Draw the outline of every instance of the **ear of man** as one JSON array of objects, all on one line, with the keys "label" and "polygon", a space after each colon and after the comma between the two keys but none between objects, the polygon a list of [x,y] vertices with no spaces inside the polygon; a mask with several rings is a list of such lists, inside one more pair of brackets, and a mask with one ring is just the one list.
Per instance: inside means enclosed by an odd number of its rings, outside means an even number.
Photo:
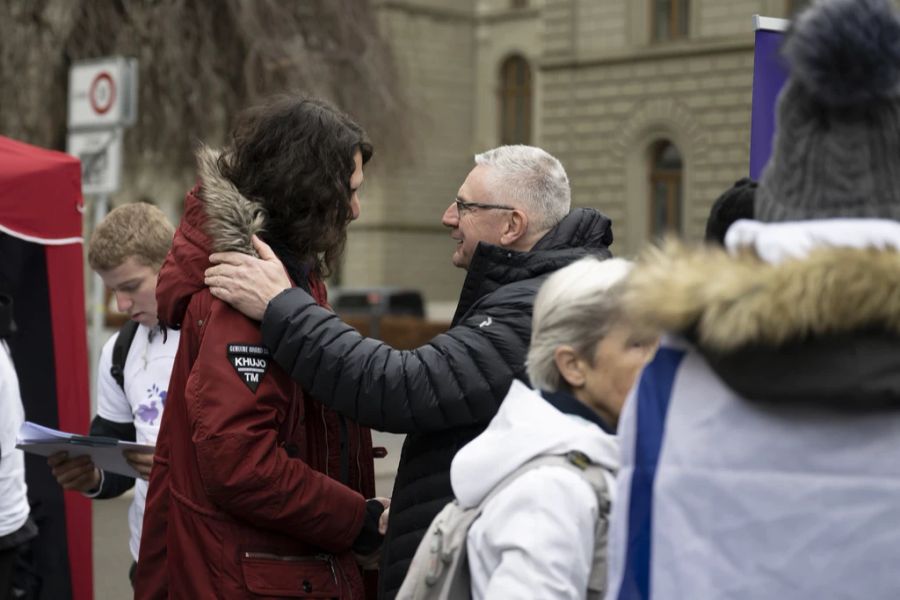
[{"label": "ear of man", "polygon": [[519,209],[516,209],[508,212],[508,216],[504,221],[500,240],[500,244],[504,247],[515,247],[522,244],[526,239],[528,231],[528,218],[527,214]]}]

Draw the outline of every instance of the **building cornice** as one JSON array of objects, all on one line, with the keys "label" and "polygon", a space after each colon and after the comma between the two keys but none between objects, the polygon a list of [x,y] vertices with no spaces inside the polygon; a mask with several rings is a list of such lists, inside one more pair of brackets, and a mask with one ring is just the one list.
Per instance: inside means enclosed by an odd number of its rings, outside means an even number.
[{"label": "building cornice", "polygon": [[449,233],[449,228],[439,225],[389,222],[391,223],[357,223],[352,224],[352,231],[356,233],[365,232],[400,233],[422,234]]},{"label": "building cornice", "polygon": [[628,49],[614,53],[608,53],[598,56],[570,58],[544,58],[539,63],[540,69],[546,71],[595,67],[618,64],[694,57],[698,56],[724,54],[740,52],[752,52],[754,48],[753,36],[749,36],[736,41],[732,39],[726,40],[677,42]]},{"label": "building cornice", "polygon": [[476,18],[472,11],[435,6],[430,6],[422,5],[412,0],[373,0],[373,7],[377,10],[390,10],[404,13],[410,16],[425,17],[443,21],[452,21],[468,23],[470,24],[475,22]]},{"label": "building cornice", "polygon": [[541,17],[541,10],[536,7],[525,7],[527,8],[511,9],[499,11],[483,12],[477,16],[479,22],[482,23],[492,24],[506,22],[524,20],[535,20]]}]

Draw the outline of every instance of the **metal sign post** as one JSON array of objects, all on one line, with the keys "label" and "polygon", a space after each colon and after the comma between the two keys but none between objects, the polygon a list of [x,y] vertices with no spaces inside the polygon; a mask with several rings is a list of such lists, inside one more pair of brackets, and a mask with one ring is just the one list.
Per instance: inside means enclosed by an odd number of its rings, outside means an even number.
[{"label": "metal sign post", "polygon": [[[91,234],[107,213],[110,195],[120,188],[123,157],[123,129],[134,124],[137,114],[137,60],[121,57],[111,57],[77,62],[70,69],[69,78],[67,151],[80,159],[82,167],[82,194],[94,197]],[[100,351],[104,341],[104,284],[96,273],[91,279],[90,324],[90,360],[91,402],[92,412],[96,411],[96,374]]]}]

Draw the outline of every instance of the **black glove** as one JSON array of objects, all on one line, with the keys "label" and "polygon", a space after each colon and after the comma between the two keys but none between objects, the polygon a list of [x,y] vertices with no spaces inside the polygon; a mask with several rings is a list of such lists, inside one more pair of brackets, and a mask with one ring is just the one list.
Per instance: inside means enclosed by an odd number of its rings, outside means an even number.
[{"label": "black glove", "polygon": [[379,519],[385,509],[384,505],[377,499],[368,499],[366,502],[366,513],[362,529],[355,540],[352,546],[353,552],[363,556],[368,555],[376,551],[381,546],[384,536],[378,532]]}]

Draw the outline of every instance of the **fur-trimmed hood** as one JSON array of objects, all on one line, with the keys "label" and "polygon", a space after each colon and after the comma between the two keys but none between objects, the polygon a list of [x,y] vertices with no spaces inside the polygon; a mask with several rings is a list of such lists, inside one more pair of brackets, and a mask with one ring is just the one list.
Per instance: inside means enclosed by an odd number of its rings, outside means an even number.
[{"label": "fur-trimmed hood", "polygon": [[197,152],[198,176],[202,192],[201,200],[204,204],[206,216],[205,230],[212,243],[212,250],[216,252],[235,251],[257,256],[251,242],[252,235],[261,233],[266,219],[265,209],[258,203],[245,198],[230,180],[222,174],[219,164],[220,152],[203,145]]},{"label": "fur-trimmed hood", "polygon": [[873,249],[827,248],[815,250],[805,259],[768,264],[749,249],[732,256],[723,249],[707,247],[687,247],[675,241],[646,252],[628,280],[625,302],[629,313],[635,322],[677,332],[691,331],[698,343],[711,350],[729,352],[748,345],[776,346],[808,338],[878,328],[900,335],[900,252]]},{"label": "fur-trimmed hood", "polygon": [[[729,231],[730,252],[719,248],[691,247],[673,241],[646,251],[626,281],[623,301],[629,317],[637,328],[673,332],[694,343],[716,373],[733,389],[746,398],[785,401],[803,400],[855,407],[900,406],[900,241],[900,226],[890,222],[892,240],[869,240],[868,224],[851,224],[846,232],[835,224],[827,224],[827,235],[815,231],[815,243],[804,245],[802,224],[793,223],[779,232],[788,252],[740,240]],[[840,236],[861,233],[848,243],[830,243]],[[761,224],[748,224],[742,231],[756,234]]]},{"label": "fur-trimmed hood", "polygon": [[251,236],[264,230],[266,212],[260,204],[244,197],[222,173],[219,166],[220,152],[204,146],[197,151],[198,171],[198,183],[186,196],[183,216],[176,233],[172,248],[160,272],[157,287],[158,312],[162,322],[171,326],[179,326],[192,295],[204,288],[204,272],[210,265],[208,258],[212,252],[234,251],[256,255],[251,242]]}]

